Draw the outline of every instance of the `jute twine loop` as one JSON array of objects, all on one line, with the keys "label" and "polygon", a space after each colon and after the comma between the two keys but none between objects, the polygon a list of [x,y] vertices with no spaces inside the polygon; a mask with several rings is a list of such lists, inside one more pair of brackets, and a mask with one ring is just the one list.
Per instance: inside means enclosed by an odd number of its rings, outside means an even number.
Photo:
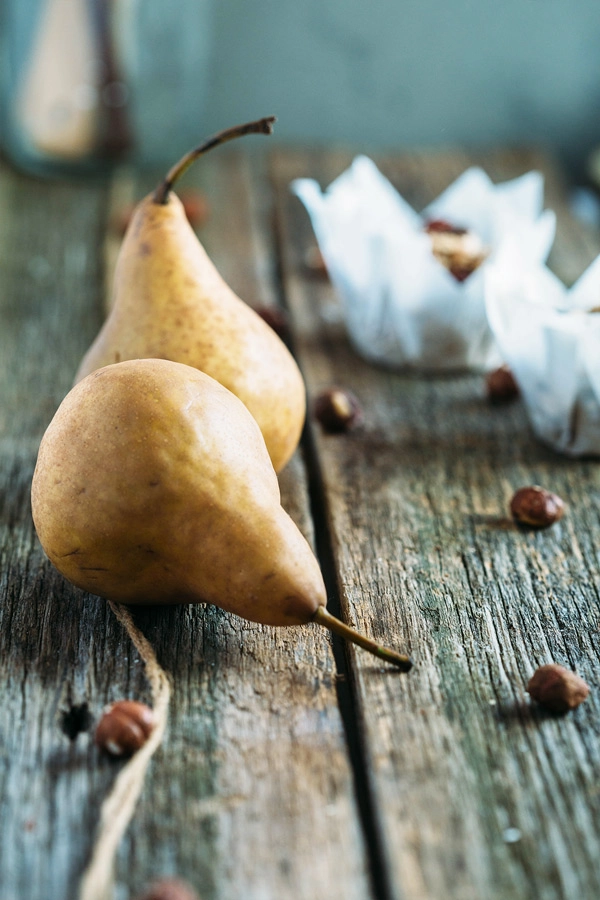
[{"label": "jute twine loop", "polygon": [[152,646],[135,624],[129,610],[122,605],[109,601],[113,613],[126,630],[145,665],[145,675],[150,685],[156,724],[147,742],[131,758],[121,770],[101,808],[99,824],[90,860],[81,880],[79,900],[111,900],[113,892],[115,856],[120,842],[133,815],[137,801],[142,790],[146,772],[151,758],[161,743],[166,727],[171,689],[169,678],[158,662]]}]

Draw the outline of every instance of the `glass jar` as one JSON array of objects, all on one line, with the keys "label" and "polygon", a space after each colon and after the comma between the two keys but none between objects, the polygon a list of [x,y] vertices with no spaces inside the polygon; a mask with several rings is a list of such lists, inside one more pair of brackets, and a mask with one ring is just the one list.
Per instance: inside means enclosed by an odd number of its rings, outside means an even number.
[{"label": "glass jar", "polygon": [[3,0],[0,18],[2,39],[1,122],[0,139],[4,153],[19,167],[40,174],[83,174],[104,171],[124,160],[151,165],[169,163],[203,135],[203,118],[210,40],[210,0],[120,0]]}]

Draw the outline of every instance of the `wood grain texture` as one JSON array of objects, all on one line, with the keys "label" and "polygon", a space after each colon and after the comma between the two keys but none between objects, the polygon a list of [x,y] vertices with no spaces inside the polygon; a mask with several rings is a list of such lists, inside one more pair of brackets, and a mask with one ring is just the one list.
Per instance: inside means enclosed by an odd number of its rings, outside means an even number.
[{"label": "wood grain texture", "polygon": [[[296,350],[312,396],[333,383],[351,388],[363,401],[365,426],[344,436],[327,436],[311,423],[342,609],[350,622],[383,641],[409,647],[417,665],[407,678],[382,669],[351,647],[349,653],[360,729],[377,827],[391,879],[381,896],[414,900],[482,900],[554,900],[598,896],[600,889],[600,837],[598,833],[600,766],[598,735],[600,468],[597,461],[569,460],[558,456],[533,439],[521,402],[493,409],[485,399],[482,378],[475,376],[417,378],[368,366],[351,350],[341,321],[339,303],[331,284],[309,277],[301,261],[314,240],[308,217],[288,187],[293,177],[316,177],[324,187],[351,161],[344,153],[287,152],[272,154],[272,178],[277,191],[284,294],[292,319]],[[457,153],[380,159],[382,169],[417,210],[424,207],[469,164],[479,162],[498,181],[543,165],[549,202],[558,213],[560,229],[550,263],[568,283],[576,278],[599,250],[598,243],[570,219],[557,171],[538,154],[513,152],[472,155]],[[567,717],[553,718],[530,704],[524,687],[536,666],[552,660],[577,670],[593,687],[589,702]],[[508,502],[516,487],[539,482],[564,497],[569,507],[564,520],[545,532],[520,530],[507,518]]]},{"label": "wood grain texture", "polygon": [[[3,283],[0,292],[0,393],[2,397],[0,431],[1,506],[0,531],[0,678],[1,682],[0,799],[2,814],[0,861],[2,897],[66,897],[85,856],[101,798],[110,783],[111,773],[98,767],[87,745],[71,744],[61,730],[61,713],[86,698],[106,696],[102,657],[107,641],[117,645],[116,628],[98,601],[88,601],[82,616],[82,599],[48,566],[34,533],[30,512],[29,489],[40,436],[70,385],[77,361],[97,328],[100,268],[97,251],[104,215],[104,192],[96,186],[49,184],[21,177],[4,168],[0,169],[0,262]],[[128,673],[121,657],[112,668],[116,683]]]},{"label": "wood grain texture", "polygon": [[[87,702],[93,722],[107,702],[124,697],[149,699],[142,663],[103,601],[68,586],[46,561],[34,533],[29,508],[29,487],[40,436],[70,385],[80,358],[100,324],[105,293],[103,281],[109,194],[108,187],[43,183],[21,177],[0,168],[2,287],[0,293],[1,490],[0,497],[0,685],[0,897],[57,900],[77,897],[77,883],[91,848],[99,808],[120,766],[95,750],[89,729],[69,740],[61,728],[64,713]],[[206,900],[213,898],[364,898],[370,896],[368,868],[337,695],[336,671],[327,634],[312,626],[284,631],[248,624],[213,607],[137,610],[136,621],[154,645],[162,665],[172,674],[175,686],[167,738],[152,763],[138,811],[118,856],[116,898],[133,897],[153,877],[172,873],[188,879]],[[247,168],[226,156],[211,168],[210,198],[219,213],[206,228],[207,242],[222,259],[236,258],[228,273],[241,295],[276,297],[269,272],[256,272],[257,246],[268,256],[274,246],[259,191],[249,183]],[[310,539],[312,531],[303,462],[299,453],[281,476],[284,504]],[[138,192],[112,190],[112,200]]]},{"label": "wood grain texture", "polygon": [[[407,678],[351,648],[334,661],[328,636],[315,627],[279,630],[249,624],[210,607],[137,610],[136,619],[176,683],[168,734],[150,769],[143,797],[118,855],[116,900],[132,897],[153,876],[173,873],[192,881],[205,900],[293,898],[377,900],[566,900],[596,897],[600,890],[600,762],[598,714],[600,475],[597,461],[559,458],[533,438],[521,403],[492,409],[477,376],[413,378],[367,365],[349,348],[335,291],[304,268],[304,253],[314,242],[307,216],[287,187],[294,176],[311,175],[327,184],[350,160],[342,153],[281,151],[273,155],[269,183],[263,159],[234,152],[207,157],[185,180],[206,192],[214,213],[199,234],[227,281],[253,306],[287,303],[291,334],[311,395],[335,383],[353,388],[366,410],[364,427],[343,437],[324,436],[311,421],[304,445],[281,476],[283,504],[318,549],[332,600],[348,621],[382,641],[412,652],[417,667]],[[106,702],[123,697],[148,698],[142,663],[103,602],[70,587],[47,563],[35,536],[29,510],[29,487],[39,440],[102,319],[106,267],[114,264],[115,236],[106,237],[115,206],[149,191],[156,177],[122,174],[112,186],[38,182],[0,168],[0,523],[0,898],[35,900],[76,898],[77,882],[90,850],[99,808],[121,764],[99,756],[88,729],[69,740],[63,715],[87,703],[93,721]],[[559,212],[559,232],[550,265],[571,283],[598,251],[597,239],[570,220],[558,171],[537,153],[456,153],[381,159],[382,168],[417,209],[425,205],[470,163],[480,163],[498,181],[540,165],[546,171],[548,204]],[[576,712],[559,719],[530,705],[524,687],[536,665],[552,660],[576,669],[592,686],[592,696]],[[561,494],[569,505],[564,519],[546,532],[519,530],[506,516],[513,489],[536,481]]]}]

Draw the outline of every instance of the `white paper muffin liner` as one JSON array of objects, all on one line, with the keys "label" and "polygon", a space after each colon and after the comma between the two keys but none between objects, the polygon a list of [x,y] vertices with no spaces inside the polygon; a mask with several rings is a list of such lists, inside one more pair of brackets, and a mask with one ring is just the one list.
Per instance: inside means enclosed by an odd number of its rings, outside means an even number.
[{"label": "white paper muffin liner", "polygon": [[[332,280],[342,300],[344,318],[351,344],[366,360],[395,367],[428,370],[480,369],[490,365],[496,353],[486,314],[484,292],[484,273],[508,237],[517,241],[525,257],[543,263],[554,240],[555,216],[551,210],[543,211],[543,177],[535,171],[496,186],[480,168],[468,169],[420,215],[402,198],[369,158],[361,156],[323,192],[313,179],[298,179],[290,186],[308,210],[319,246]],[[476,233],[490,252],[488,259],[461,283],[433,256],[430,236],[424,231],[424,222],[433,219],[442,219]]]},{"label": "white paper muffin liner", "polygon": [[545,266],[523,259],[517,246],[507,246],[493,265],[487,266],[485,288],[489,321],[503,359],[510,367],[519,385],[533,430],[540,439],[557,451],[571,456],[600,455],[600,312],[589,311],[600,305],[600,256],[596,259],[569,291]]}]

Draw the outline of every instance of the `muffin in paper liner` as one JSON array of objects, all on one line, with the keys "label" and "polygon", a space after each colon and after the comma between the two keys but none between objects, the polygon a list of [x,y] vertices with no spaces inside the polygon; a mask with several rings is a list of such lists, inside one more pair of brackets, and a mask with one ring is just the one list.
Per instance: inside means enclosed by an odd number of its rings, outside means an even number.
[{"label": "muffin in paper liner", "polygon": [[[293,181],[290,187],[306,207],[332,281],[341,297],[344,319],[351,342],[359,354],[371,362],[397,367],[430,371],[481,369],[491,364],[496,352],[486,316],[484,294],[484,272],[508,237],[517,241],[525,257],[543,263],[554,240],[555,216],[551,210],[543,211],[543,176],[532,171],[516,179],[496,186],[480,168],[468,169],[420,214],[413,210],[367,156],[360,156],[323,192],[313,179],[304,178]],[[433,251],[432,235],[425,230],[429,222],[436,230],[451,225],[447,235],[463,235],[467,244],[480,258],[472,273],[460,281]]]},{"label": "muffin in paper liner", "polygon": [[516,245],[508,245],[493,264],[488,266],[485,275],[485,292],[489,322],[502,357],[512,370],[521,392],[532,428],[537,436],[556,451],[571,456],[600,455],[600,255],[569,290],[544,266],[524,259]]}]

